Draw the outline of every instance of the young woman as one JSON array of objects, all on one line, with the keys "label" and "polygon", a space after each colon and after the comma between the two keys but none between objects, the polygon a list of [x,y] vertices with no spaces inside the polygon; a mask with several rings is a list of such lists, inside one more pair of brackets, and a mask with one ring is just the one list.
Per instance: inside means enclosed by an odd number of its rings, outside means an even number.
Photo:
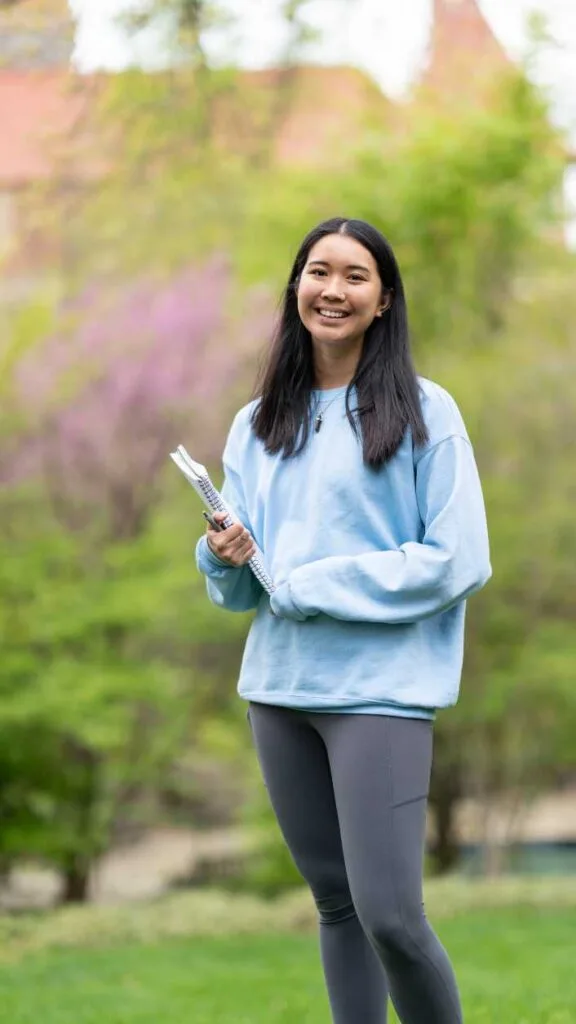
[{"label": "young woman", "polygon": [[[322,958],[334,1024],[385,1024],[388,992],[403,1024],[457,1024],[463,1019],[450,960],[426,920],[422,904],[422,868],[434,713],[457,700],[463,653],[465,599],[482,587],[491,575],[485,511],[476,464],[463,420],[452,397],[437,384],[416,376],[410,356],[404,290],[393,251],[380,233],[363,221],[338,218],[320,224],[304,239],[289,277],[283,307],[257,398],[236,415],[224,452],[224,495],[239,521],[221,533],[211,528],[198,544],[197,561],[213,603],[233,611],[256,610],[243,657],[238,693],[249,702],[249,717],[261,769],[278,822],[296,864],[312,891],[319,913]],[[247,565],[257,543],[277,588],[270,599]]]}]

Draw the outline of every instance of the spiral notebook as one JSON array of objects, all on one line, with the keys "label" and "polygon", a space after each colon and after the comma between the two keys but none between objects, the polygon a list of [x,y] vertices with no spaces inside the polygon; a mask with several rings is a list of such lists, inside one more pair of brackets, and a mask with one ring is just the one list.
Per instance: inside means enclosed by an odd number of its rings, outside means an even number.
[{"label": "spiral notebook", "polygon": [[[191,458],[183,446],[179,445],[175,451],[170,453],[171,458],[195,490],[209,510],[226,514],[226,519],[223,520],[223,526],[228,527],[239,521],[231,509],[227,507],[221,495],[214,486],[205,467]],[[274,583],[268,574],[258,552],[248,562],[249,567],[264,589],[269,595],[273,593],[275,589]]]}]

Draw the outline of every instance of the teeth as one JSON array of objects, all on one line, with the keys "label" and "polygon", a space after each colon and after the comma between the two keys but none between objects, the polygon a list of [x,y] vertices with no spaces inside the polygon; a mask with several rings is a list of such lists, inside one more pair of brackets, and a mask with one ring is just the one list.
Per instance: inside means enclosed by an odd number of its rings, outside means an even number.
[{"label": "teeth", "polygon": [[332,318],[343,318],[347,316],[347,314],[343,312],[338,311],[326,310],[322,309],[318,311],[322,316]]}]

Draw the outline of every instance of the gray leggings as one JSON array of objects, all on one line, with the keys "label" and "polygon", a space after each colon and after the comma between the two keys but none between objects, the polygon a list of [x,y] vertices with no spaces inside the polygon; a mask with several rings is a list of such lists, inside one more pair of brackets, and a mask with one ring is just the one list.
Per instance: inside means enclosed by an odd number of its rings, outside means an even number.
[{"label": "gray leggings", "polygon": [[319,912],[321,953],[334,1024],[386,1024],[388,990],[402,1024],[461,1024],[462,1018],[456,983],[448,957],[426,919],[422,902],[422,871],[426,809],[432,753],[432,725],[431,721],[377,715],[312,713],[251,702],[248,715],[263,776],[279,824],[296,865],[311,890]]}]

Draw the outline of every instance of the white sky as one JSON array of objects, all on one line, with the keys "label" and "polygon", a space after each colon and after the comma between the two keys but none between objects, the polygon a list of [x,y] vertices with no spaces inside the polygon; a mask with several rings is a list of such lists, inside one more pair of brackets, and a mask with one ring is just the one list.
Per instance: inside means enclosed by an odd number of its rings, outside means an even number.
[{"label": "white sky", "polygon": [[[366,69],[389,95],[400,96],[407,90],[425,61],[432,14],[432,0],[324,0],[308,0],[305,10],[308,22],[322,32],[322,40],[307,51],[308,59],[323,63],[350,63]],[[576,146],[576,0],[479,0],[479,5],[494,32],[513,58],[522,58],[528,50],[527,19],[531,11],[537,10],[545,16],[554,43],[545,47],[534,70],[534,77],[550,92],[556,121],[567,129]],[[139,5],[137,0],[69,0],[70,6],[80,16],[75,61],[82,71],[97,68],[119,69],[130,63],[140,63],[152,67],[162,63],[163,55],[162,41],[156,32],[129,39],[115,21],[121,12]],[[249,68],[273,64],[283,48],[282,23],[278,15],[281,0],[221,0],[222,4],[237,20],[235,27],[206,41],[211,57],[217,60],[233,57],[235,63]],[[576,209],[576,171],[572,171],[567,188]]]}]

